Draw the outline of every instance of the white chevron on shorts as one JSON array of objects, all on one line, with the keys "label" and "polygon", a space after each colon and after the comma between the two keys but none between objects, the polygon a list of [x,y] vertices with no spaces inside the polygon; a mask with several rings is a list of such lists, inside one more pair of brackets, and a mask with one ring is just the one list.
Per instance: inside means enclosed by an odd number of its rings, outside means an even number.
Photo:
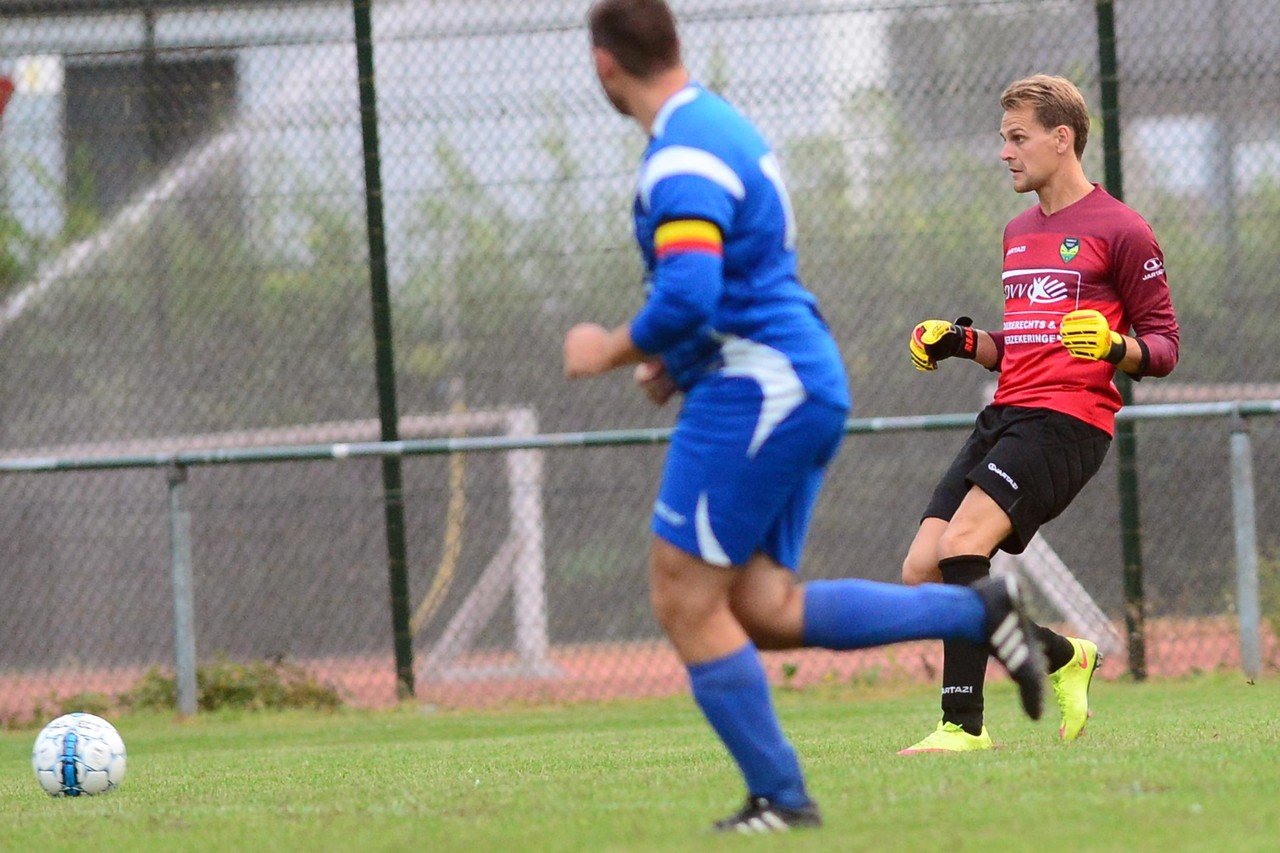
[{"label": "white chevron on shorts", "polygon": [[724,359],[723,375],[751,378],[760,386],[763,397],[755,430],[747,451],[747,456],[752,457],[777,426],[807,398],[807,393],[790,360],[785,354],[766,345],[733,335],[722,335],[721,351]]},{"label": "white chevron on shorts", "polygon": [[707,495],[704,491],[699,497],[695,511],[695,528],[700,557],[705,561],[713,565],[726,567],[731,565],[731,560],[719,542],[711,526]]}]

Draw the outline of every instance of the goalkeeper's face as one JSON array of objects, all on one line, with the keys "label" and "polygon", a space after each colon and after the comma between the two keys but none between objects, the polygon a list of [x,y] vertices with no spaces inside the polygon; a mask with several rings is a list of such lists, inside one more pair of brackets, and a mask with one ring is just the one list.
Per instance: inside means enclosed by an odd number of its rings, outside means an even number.
[{"label": "goalkeeper's face", "polygon": [[1039,123],[1031,106],[1019,105],[1005,112],[1001,124],[1001,136],[1004,142],[999,155],[1010,170],[1014,191],[1021,193],[1036,191],[1045,186],[1056,172],[1061,161],[1064,146],[1070,148],[1070,139],[1064,128],[1047,129]]}]

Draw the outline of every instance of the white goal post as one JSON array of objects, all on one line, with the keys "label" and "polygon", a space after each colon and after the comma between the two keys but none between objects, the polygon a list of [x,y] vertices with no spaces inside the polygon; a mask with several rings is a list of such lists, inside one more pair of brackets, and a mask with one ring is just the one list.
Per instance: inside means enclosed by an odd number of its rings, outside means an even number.
[{"label": "white goal post", "polygon": [[1030,579],[1065,619],[1092,639],[1103,654],[1111,654],[1124,648],[1124,641],[1119,631],[1067,566],[1038,532],[1022,553],[1017,556],[998,551],[992,558],[992,573],[1015,573],[1020,568],[1023,575]]},{"label": "white goal post", "polygon": [[[505,452],[508,487],[509,525],[507,535],[461,604],[456,608],[424,664],[429,677],[440,679],[477,679],[511,675],[545,677],[557,675],[559,670],[550,662],[545,585],[545,555],[542,486],[543,478],[542,450],[522,449]],[[530,408],[511,408],[495,410],[453,413],[414,419],[414,430],[430,429],[445,435],[484,429],[510,437],[527,438],[538,434],[537,414]],[[512,598],[517,662],[510,665],[468,666],[458,663],[497,610],[509,591]]]}]

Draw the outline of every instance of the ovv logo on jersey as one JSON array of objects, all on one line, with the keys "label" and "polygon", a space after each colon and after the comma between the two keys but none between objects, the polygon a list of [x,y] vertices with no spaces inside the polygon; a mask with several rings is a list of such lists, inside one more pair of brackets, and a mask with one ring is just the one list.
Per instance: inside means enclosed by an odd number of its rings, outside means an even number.
[{"label": "ovv logo on jersey", "polygon": [[1080,239],[1076,237],[1067,237],[1062,240],[1059,249],[1059,254],[1064,263],[1069,263],[1075,258],[1079,251],[1080,247]]},{"label": "ovv logo on jersey", "polygon": [[1006,301],[1006,311],[1019,311],[1062,302],[1074,298],[1080,288],[1080,275],[1076,271],[1041,268],[1030,270],[1008,270],[1003,275],[1003,288]]},{"label": "ovv logo on jersey", "polygon": [[1045,274],[1045,276],[1035,276],[1027,290],[1026,296],[1028,303],[1032,305],[1058,302],[1068,297],[1068,285],[1060,280]]}]

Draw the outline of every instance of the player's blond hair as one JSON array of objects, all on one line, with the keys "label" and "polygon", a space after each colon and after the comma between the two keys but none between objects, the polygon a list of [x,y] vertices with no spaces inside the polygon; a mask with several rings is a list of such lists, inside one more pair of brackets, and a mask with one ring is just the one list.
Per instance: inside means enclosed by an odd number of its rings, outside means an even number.
[{"label": "player's blond hair", "polygon": [[1074,151],[1077,157],[1082,159],[1088,137],[1089,127],[1089,114],[1083,95],[1074,83],[1063,77],[1040,74],[1014,81],[1005,89],[1000,98],[1000,105],[1005,111],[1026,105],[1030,106],[1037,121],[1044,127],[1050,129],[1065,125],[1074,132]]}]

